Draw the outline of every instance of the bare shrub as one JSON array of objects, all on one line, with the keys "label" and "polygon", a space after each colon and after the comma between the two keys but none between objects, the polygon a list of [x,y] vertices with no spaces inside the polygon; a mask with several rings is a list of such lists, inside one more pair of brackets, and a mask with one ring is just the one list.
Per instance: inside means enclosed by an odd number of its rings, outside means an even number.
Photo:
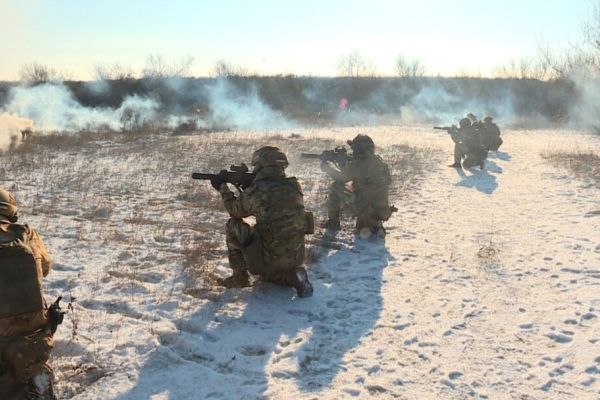
[{"label": "bare shrub", "polygon": [[20,70],[19,75],[21,81],[32,84],[36,84],[48,82],[60,82],[65,80],[68,78],[66,74],[55,69],[47,65],[35,61],[31,63],[23,65]]},{"label": "bare shrub", "polygon": [[395,69],[397,76],[402,77],[409,77],[413,78],[418,77],[423,77],[425,74],[425,66],[420,60],[416,59],[409,60],[406,56],[400,55],[396,58],[395,65]]},{"label": "bare shrub", "polygon": [[542,153],[541,156],[556,166],[568,170],[577,178],[592,182],[595,186],[600,187],[600,156],[592,150],[586,150],[578,149],[567,151],[568,150],[547,151]]},{"label": "bare shrub", "polygon": [[161,54],[151,54],[147,57],[145,65],[142,71],[142,76],[145,78],[157,79],[175,77],[187,77],[190,75],[191,67],[194,61],[193,56],[187,56],[175,61],[169,62]]},{"label": "bare shrub", "polygon": [[96,80],[132,80],[136,78],[136,74],[132,68],[123,66],[119,63],[115,63],[111,65],[105,65],[97,64],[92,67],[92,73]]},{"label": "bare shrub", "polygon": [[542,60],[529,57],[523,57],[519,59],[512,59],[505,64],[497,66],[493,71],[493,76],[499,78],[534,79],[539,79],[541,80],[546,79],[549,75],[549,70],[550,66]]},{"label": "bare shrub", "polygon": [[223,59],[220,59],[215,62],[211,75],[211,76],[216,77],[234,77],[232,76],[241,77],[253,75],[249,70],[241,66],[233,64]]}]

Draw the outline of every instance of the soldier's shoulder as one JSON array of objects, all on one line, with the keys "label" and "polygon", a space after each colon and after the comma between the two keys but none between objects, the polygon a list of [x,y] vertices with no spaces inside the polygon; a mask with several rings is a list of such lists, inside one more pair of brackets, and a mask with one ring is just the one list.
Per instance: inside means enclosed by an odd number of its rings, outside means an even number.
[{"label": "soldier's shoulder", "polygon": [[247,196],[251,196],[256,193],[256,192],[261,190],[262,183],[261,185],[261,182],[263,181],[255,181],[247,188],[242,192],[242,195]]},{"label": "soldier's shoulder", "polygon": [[289,177],[286,177],[286,181],[295,189],[301,193],[302,193],[301,185],[300,184],[297,178],[293,176]]},{"label": "soldier's shoulder", "polygon": [[34,228],[30,225],[29,224],[25,224],[24,223],[23,228],[28,236],[31,238],[41,238],[41,235],[38,230]]},{"label": "soldier's shoulder", "polygon": [[376,160],[380,163],[386,166],[388,165],[383,159],[380,155],[375,155]]}]

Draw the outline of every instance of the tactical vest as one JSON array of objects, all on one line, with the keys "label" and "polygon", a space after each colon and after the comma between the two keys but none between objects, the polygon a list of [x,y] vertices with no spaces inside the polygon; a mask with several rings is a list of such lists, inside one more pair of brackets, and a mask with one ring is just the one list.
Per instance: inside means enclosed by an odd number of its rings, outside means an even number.
[{"label": "tactical vest", "polygon": [[36,263],[35,257],[29,245],[27,227],[23,225],[10,224],[7,232],[0,231],[0,328],[5,318],[29,315],[36,316],[44,313],[45,305],[42,293],[41,281],[42,279],[41,272]]}]

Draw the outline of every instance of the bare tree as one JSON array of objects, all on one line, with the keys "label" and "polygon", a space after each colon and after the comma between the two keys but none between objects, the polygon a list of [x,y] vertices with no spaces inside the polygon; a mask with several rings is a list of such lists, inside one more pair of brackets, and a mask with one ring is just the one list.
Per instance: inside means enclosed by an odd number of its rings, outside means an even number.
[{"label": "bare tree", "polygon": [[568,78],[574,74],[582,76],[589,75],[598,75],[598,56],[597,52],[593,52],[586,49],[580,45],[572,45],[570,49],[563,51],[558,55],[548,48],[550,47],[538,45],[538,51],[541,63],[548,71],[547,79],[561,79]]},{"label": "bare tree", "polygon": [[122,66],[118,63],[110,65],[105,65],[97,64],[93,66],[92,71],[93,75],[96,80],[130,80],[135,79],[135,73],[132,68]]},{"label": "bare tree", "polygon": [[592,3],[592,8],[589,19],[585,22],[583,30],[584,30],[584,36],[586,41],[591,47],[597,51],[600,51],[600,1],[597,0]]},{"label": "bare tree", "polygon": [[500,78],[533,79],[545,80],[549,75],[549,68],[547,63],[540,61],[542,60],[528,57],[523,57],[519,59],[512,59],[505,64],[496,67],[493,72],[493,76]]},{"label": "bare tree", "polygon": [[343,76],[356,77],[372,77],[376,76],[376,68],[372,62],[361,55],[358,50],[354,50],[349,53],[341,57],[338,62],[338,73]]},{"label": "bare tree", "polygon": [[248,76],[252,74],[246,69],[240,66],[232,64],[224,59],[220,59],[215,62],[211,75],[211,76],[216,77],[246,76]]},{"label": "bare tree", "polygon": [[145,78],[154,78],[183,77],[189,76],[191,67],[194,61],[193,57],[189,56],[182,58],[181,60],[170,63],[160,54],[151,54],[146,58],[146,63],[142,71],[142,76]]},{"label": "bare tree", "polygon": [[549,46],[538,43],[538,55],[541,63],[549,70],[548,79],[561,79],[568,78],[576,74],[580,77],[596,77],[600,76],[600,0],[594,0],[591,4],[591,11],[588,18],[583,25],[583,39],[580,43],[572,44],[567,50],[563,50],[557,53],[552,51]]},{"label": "bare tree", "polygon": [[34,84],[48,82],[58,82],[66,80],[66,74],[59,72],[53,68],[35,61],[33,62],[22,66],[19,73],[21,81]]},{"label": "bare tree", "polygon": [[423,77],[425,74],[425,66],[420,60],[416,59],[410,60],[403,55],[399,55],[396,59],[395,66],[396,74],[400,77]]}]

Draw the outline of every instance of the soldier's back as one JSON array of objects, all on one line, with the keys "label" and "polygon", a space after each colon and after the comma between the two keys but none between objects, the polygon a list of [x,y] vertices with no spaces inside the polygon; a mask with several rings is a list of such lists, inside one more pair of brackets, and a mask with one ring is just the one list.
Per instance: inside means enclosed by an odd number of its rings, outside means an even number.
[{"label": "soldier's back", "polygon": [[301,265],[304,258],[305,215],[304,210],[303,195],[299,184],[296,178],[281,176],[259,180],[254,184],[250,194],[256,207],[257,230],[262,239],[265,262],[267,268],[287,269]]}]

